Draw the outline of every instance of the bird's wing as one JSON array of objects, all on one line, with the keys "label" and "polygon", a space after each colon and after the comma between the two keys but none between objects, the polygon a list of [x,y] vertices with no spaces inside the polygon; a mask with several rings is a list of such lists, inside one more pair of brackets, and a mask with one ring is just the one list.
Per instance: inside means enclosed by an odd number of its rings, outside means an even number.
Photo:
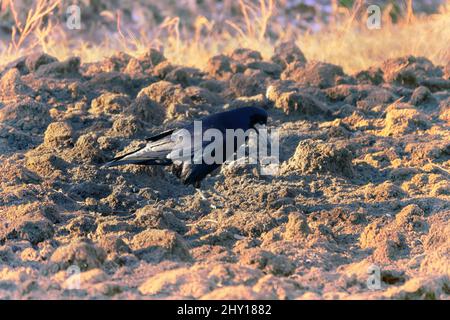
[{"label": "bird's wing", "polygon": [[[186,129],[170,130],[164,132],[146,139],[148,142],[144,147],[126,154],[116,157],[102,166],[107,167],[128,164],[163,165],[169,165],[173,163],[178,164],[191,161],[195,155],[201,154],[202,153],[197,151],[202,149],[203,145],[201,138],[195,136],[191,130],[184,128]],[[196,143],[196,141],[200,141],[200,144]],[[189,137],[185,135],[189,133]],[[182,139],[178,139],[181,137],[185,137]]]},{"label": "bird's wing", "polygon": [[203,155],[203,149],[213,141],[203,141],[203,133],[205,129],[212,126],[211,124],[202,130],[194,130],[193,126],[189,126],[181,129],[166,131],[146,139],[148,141],[146,145],[140,149],[115,158],[103,166],[107,167],[126,164],[164,165],[168,165],[173,163],[185,167],[192,163],[201,163]]},{"label": "bird's wing", "polygon": [[174,141],[172,141],[171,136],[175,130],[169,130],[156,135],[146,139],[147,143],[145,146],[139,149],[120,156],[116,157],[107,163],[102,166],[107,167],[128,164],[151,164],[168,165],[172,163],[171,159],[167,159],[167,155],[171,152],[174,145]]},{"label": "bird's wing", "polygon": [[175,142],[170,152],[167,156],[167,158],[172,160],[176,164],[187,164],[196,159],[201,158],[203,148],[210,142],[204,142],[202,138],[203,134],[201,131],[197,132],[190,128],[186,128],[174,132],[170,139]]},{"label": "bird's wing", "polygon": [[168,130],[158,134],[145,139],[148,142],[157,141],[161,139],[170,135],[172,135],[175,130],[176,129],[171,129],[169,130]]}]

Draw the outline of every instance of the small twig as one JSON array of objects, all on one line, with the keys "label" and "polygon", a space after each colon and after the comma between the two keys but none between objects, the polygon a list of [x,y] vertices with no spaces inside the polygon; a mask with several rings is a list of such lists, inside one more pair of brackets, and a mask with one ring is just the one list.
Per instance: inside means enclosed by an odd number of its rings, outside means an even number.
[{"label": "small twig", "polygon": [[211,219],[203,219],[198,221],[194,223],[191,223],[185,225],[189,227],[195,226],[201,223],[205,222],[209,222],[217,224],[219,223],[218,221]]}]

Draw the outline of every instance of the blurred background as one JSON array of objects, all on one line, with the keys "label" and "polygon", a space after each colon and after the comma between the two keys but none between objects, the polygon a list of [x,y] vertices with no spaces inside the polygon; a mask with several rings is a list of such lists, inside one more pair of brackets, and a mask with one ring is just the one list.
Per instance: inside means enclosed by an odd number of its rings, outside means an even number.
[{"label": "blurred background", "polygon": [[[325,61],[341,65],[349,73],[369,67],[391,57],[410,55],[426,56],[438,65],[446,64],[450,56],[450,19],[449,0],[424,0],[420,1],[406,0],[376,0],[372,1],[354,0],[169,0],[162,1],[145,0],[0,0],[0,64],[5,64],[33,51],[44,51],[60,59],[75,55],[79,55],[84,63],[100,60],[118,51],[124,51],[135,56],[149,47],[159,48],[174,63],[203,68],[208,58],[218,53],[227,53],[238,47],[247,47],[260,51],[265,58],[271,56],[275,43],[286,40],[295,41],[309,59]],[[372,30],[367,29],[368,5],[377,4],[381,10],[381,28]],[[67,11],[72,4],[80,8],[80,28],[70,29],[67,25],[68,16]]]}]

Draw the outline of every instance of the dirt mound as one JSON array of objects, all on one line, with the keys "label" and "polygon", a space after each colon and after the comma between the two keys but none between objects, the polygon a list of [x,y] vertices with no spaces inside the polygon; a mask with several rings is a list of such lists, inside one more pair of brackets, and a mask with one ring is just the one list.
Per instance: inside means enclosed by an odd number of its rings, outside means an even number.
[{"label": "dirt mound", "polygon": [[266,96],[268,100],[273,102],[274,107],[282,110],[287,114],[296,115],[324,115],[329,116],[331,113],[329,109],[323,101],[318,98],[314,97],[314,93],[310,93],[310,91],[297,88],[291,81],[277,81],[268,86],[266,92]]},{"label": "dirt mound", "polygon": [[226,79],[230,77],[231,77],[232,71],[232,63],[230,58],[225,55],[221,54],[222,55],[217,55],[212,57],[208,60],[208,64],[206,69],[211,76],[214,77],[221,79]]},{"label": "dirt mound", "polygon": [[[236,96],[251,96],[262,92],[254,92],[263,90],[257,84],[267,78],[279,79],[283,66],[283,64],[280,59],[274,57],[273,62],[263,61],[261,54],[259,52],[245,48],[240,48],[235,50],[229,55],[222,54],[211,57],[208,61],[206,71],[209,75],[220,80],[228,81],[234,79],[231,84],[234,88]],[[242,92],[240,89],[241,84],[245,87]]]},{"label": "dirt mound", "polygon": [[125,108],[130,105],[131,101],[128,96],[124,94],[111,93],[107,92],[109,93],[105,93],[93,100],[92,100],[90,112],[94,114],[100,115],[105,114],[116,114],[124,112]]},{"label": "dirt mound", "polygon": [[123,71],[130,74],[143,74],[152,72],[159,64],[166,61],[166,59],[163,54],[159,51],[152,48],[147,51],[141,55],[136,58],[127,58],[124,62],[128,61]]},{"label": "dirt mound", "polygon": [[329,114],[329,110],[327,108],[323,103],[312,96],[305,93],[299,93],[290,91],[292,92],[286,92],[277,97],[275,101],[274,106],[283,110],[287,114],[296,114],[310,115]]},{"label": "dirt mound", "polygon": [[13,68],[8,71],[4,73],[0,80],[0,96],[3,99],[9,99],[13,98],[17,96],[21,96],[33,93],[32,92],[31,88],[26,85],[21,79],[19,69]]},{"label": "dirt mound", "polygon": [[106,257],[104,251],[100,248],[94,245],[88,241],[78,240],[80,241],[75,241],[65,246],[61,246],[54,251],[50,258],[50,262],[58,266],[59,270],[65,270],[71,266],[74,265],[78,267],[82,270],[87,270],[95,268],[101,266],[104,261]]},{"label": "dirt mound", "polygon": [[434,66],[428,59],[421,57],[408,56],[406,57],[396,58],[387,60],[382,64],[381,69],[384,74],[384,80],[389,83],[393,83],[397,85],[408,87],[416,87],[424,80],[428,78],[438,77],[442,76],[442,72],[439,68]]},{"label": "dirt mound", "polygon": [[438,104],[438,100],[433,96],[431,92],[427,87],[421,86],[417,88],[416,88],[413,93],[410,100],[410,103],[414,105],[419,106],[432,107],[437,105]]},{"label": "dirt mound", "polygon": [[175,232],[166,230],[152,229],[148,229],[134,236],[130,243],[131,249],[135,252],[137,256],[144,260],[149,262],[154,261],[158,262],[165,259],[171,259],[169,258],[184,260],[190,260],[191,258],[187,246],[182,238]]},{"label": "dirt mound", "polygon": [[80,59],[77,57],[73,57],[61,62],[57,61],[42,65],[37,69],[35,73],[37,77],[53,77],[57,78],[72,77],[78,77],[79,75]]},{"label": "dirt mound", "polygon": [[371,67],[371,68],[356,73],[354,76],[359,84],[363,84],[364,85],[368,84],[379,85],[383,83],[384,81],[384,74],[381,68],[375,67]]},{"label": "dirt mound", "polygon": [[26,149],[32,145],[33,145],[32,138],[28,133],[24,132],[6,124],[0,123],[0,151],[2,154],[7,152],[7,151],[16,149],[18,150],[22,150]]},{"label": "dirt mound", "polygon": [[303,86],[313,86],[321,88],[327,88],[348,81],[341,67],[332,64],[316,61],[309,61],[306,65],[302,62],[296,61],[288,65],[281,76],[281,79],[294,81]]},{"label": "dirt mound", "polygon": [[430,126],[430,121],[427,116],[416,109],[409,107],[409,105],[403,105],[399,108],[396,106],[387,112],[385,122],[385,126],[381,134],[388,136],[394,135],[401,135],[417,131],[418,130],[427,130]]},{"label": "dirt mound", "polygon": [[4,221],[0,233],[0,239],[4,240],[9,239],[15,239],[26,240],[35,245],[43,241],[52,237],[54,233],[54,223],[62,221],[56,208],[51,204],[43,204],[35,202],[29,204],[13,206],[13,207],[2,210],[2,220]]},{"label": "dirt mound", "polygon": [[292,158],[291,157],[282,170],[287,173],[294,170],[298,170],[302,173],[326,172],[348,176],[352,176],[353,172],[352,165],[352,155],[350,151],[343,146],[339,147],[329,143],[324,143],[310,139],[300,141]]},{"label": "dirt mound", "polygon": [[0,122],[10,125],[21,130],[39,133],[43,131],[51,121],[50,114],[47,106],[30,98],[26,98],[25,100],[10,104],[5,105],[0,111]]},{"label": "dirt mound", "polygon": [[55,148],[59,147],[72,146],[73,144],[72,137],[73,139],[73,129],[69,123],[65,122],[52,122],[47,128],[44,134],[44,144],[50,148],[55,147]]},{"label": "dirt mound", "polygon": [[296,62],[306,64],[306,59],[303,53],[300,49],[293,41],[283,42],[274,47],[274,55],[270,58],[273,62],[278,64],[284,68],[291,63]]},{"label": "dirt mound", "polygon": [[26,71],[30,72],[34,72],[38,70],[41,66],[47,65],[54,62],[55,62],[59,61],[54,57],[44,53],[37,52],[30,55],[26,57],[25,64],[28,70]]}]

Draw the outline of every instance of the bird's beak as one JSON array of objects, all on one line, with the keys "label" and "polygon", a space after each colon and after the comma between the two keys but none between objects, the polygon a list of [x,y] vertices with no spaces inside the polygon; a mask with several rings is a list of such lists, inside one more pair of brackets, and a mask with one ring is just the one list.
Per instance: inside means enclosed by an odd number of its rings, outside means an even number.
[{"label": "bird's beak", "polygon": [[257,123],[257,124],[254,125],[254,128],[258,134],[260,133],[259,130],[262,129],[266,129],[266,125]]},{"label": "bird's beak", "polygon": [[[264,124],[260,124],[258,123],[254,125],[254,128],[259,136],[260,136],[260,139],[267,139],[267,147],[270,148],[271,148],[271,142],[269,138],[268,139],[268,135],[267,126]],[[260,131],[261,129],[262,131],[262,132]]]}]

